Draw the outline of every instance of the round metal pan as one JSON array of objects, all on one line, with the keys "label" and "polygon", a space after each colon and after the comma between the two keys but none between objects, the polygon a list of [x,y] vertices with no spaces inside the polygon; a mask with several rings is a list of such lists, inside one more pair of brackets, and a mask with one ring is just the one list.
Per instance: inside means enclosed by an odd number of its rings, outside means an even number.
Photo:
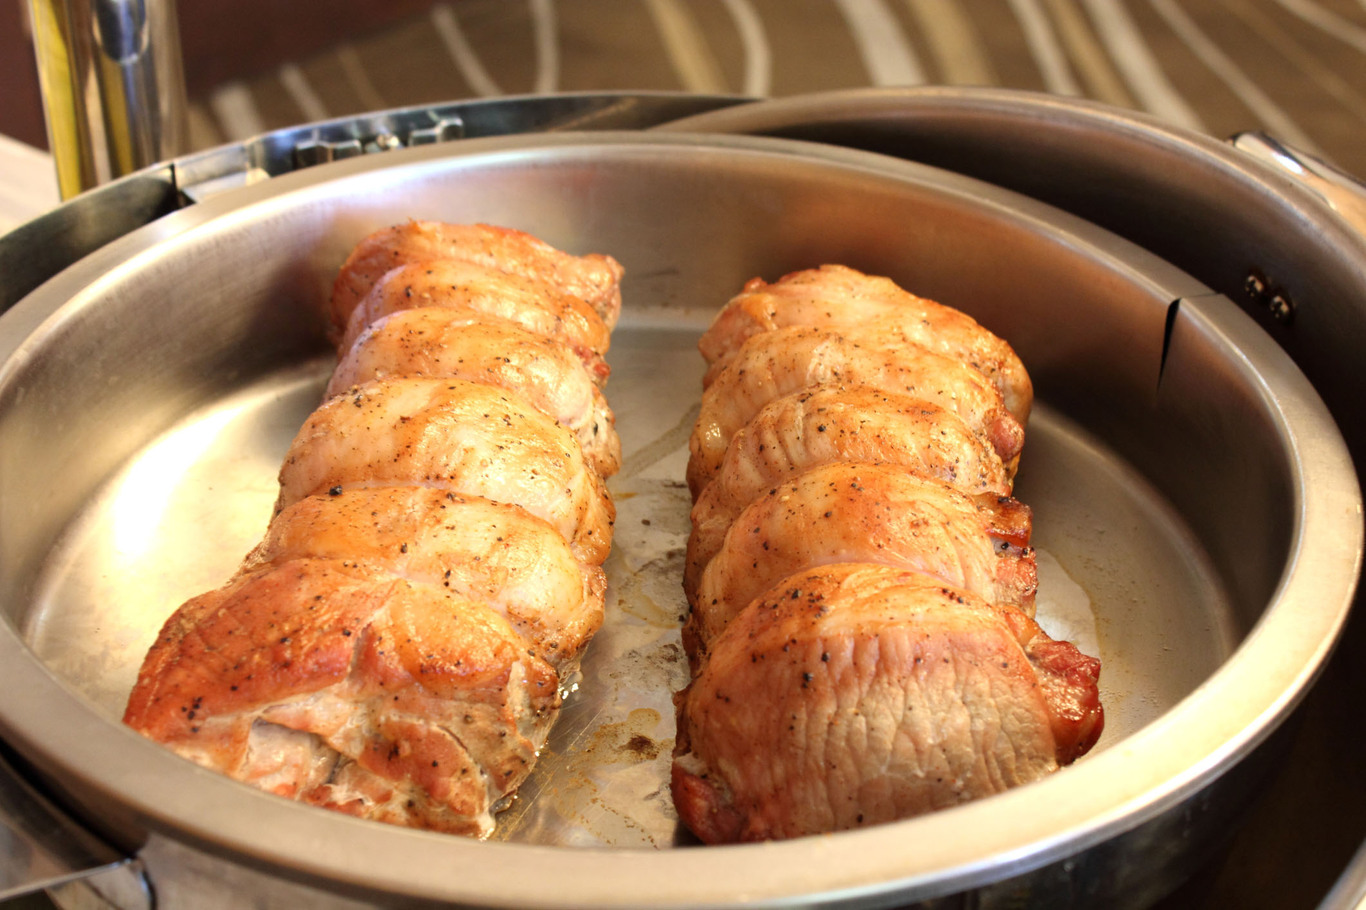
[{"label": "round metal pan", "polygon": [[[0,733],[89,826],[141,857],[162,901],[328,899],[518,907],[902,905],[1004,882],[1048,900],[1058,863],[1113,890],[1073,894],[1070,902],[1147,900],[1133,851],[1179,820],[1169,814],[1225,776],[1275,729],[1316,677],[1346,614],[1361,559],[1360,490],[1330,415],[1290,359],[1232,303],[1154,256],[1081,220],[1007,191],[932,168],[859,152],[770,138],[605,133],[477,140],[333,163],[224,194],[127,235],[44,284],[0,320],[0,633]],[[489,221],[527,229],[568,250],[610,252],[627,266],[626,309],[613,344],[610,395],[627,459],[613,486],[620,510],[606,626],[589,653],[584,682],[496,842],[480,843],[367,823],[275,799],[192,766],[120,726],[117,716],[143,648],[178,601],[221,581],[263,529],[280,454],[329,370],[317,309],[346,250],[370,229],[410,217]],[[702,849],[677,831],[663,791],[672,731],[669,696],[685,673],[676,642],[687,509],[681,469],[702,367],[693,347],[710,314],[747,279],[841,261],[966,310],[1015,345],[1033,375],[1040,402],[1022,462],[1019,495],[1034,508],[1046,615],[1100,652],[1110,725],[1096,752],[1050,779],[975,804],[877,829],[770,844]]]},{"label": "round metal pan", "polygon": [[[874,151],[946,168],[1039,199],[1108,229],[1172,263],[1239,304],[1298,364],[1330,409],[1358,466],[1366,464],[1366,404],[1359,393],[1362,351],[1366,349],[1366,184],[1332,166],[1258,133],[1241,133],[1224,142],[1137,112],[1078,99],[982,87],[919,86],[835,91],[759,102],[670,121],[664,129],[777,136]],[[1242,782],[1247,810],[1226,826],[1220,860],[1208,864],[1184,896],[1201,906],[1313,907],[1327,893],[1366,838],[1366,792],[1340,786],[1366,762],[1366,742],[1352,732],[1362,719],[1358,694],[1366,684],[1366,599],[1359,588],[1354,610],[1324,677],[1267,754],[1261,779]]]},{"label": "round metal pan", "polygon": [[[924,86],[823,92],[728,107],[681,117],[656,127],[664,130],[785,137],[873,151],[952,170],[1038,199],[1116,233],[1173,264],[1240,304],[1296,361],[1331,408],[1359,459],[1366,450],[1359,394],[1359,357],[1366,339],[1366,187],[1345,174],[1254,135],[1243,134],[1230,143],[1171,125],[1153,116],[1085,100],[1007,89]],[[1276,293],[1289,303],[1290,312],[1272,313]]]}]

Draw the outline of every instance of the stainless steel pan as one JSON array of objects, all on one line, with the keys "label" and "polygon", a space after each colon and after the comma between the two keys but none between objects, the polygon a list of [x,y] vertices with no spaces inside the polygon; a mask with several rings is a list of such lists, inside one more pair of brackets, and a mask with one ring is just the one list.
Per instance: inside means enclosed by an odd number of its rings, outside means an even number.
[{"label": "stainless steel pan", "polygon": [[[760,102],[673,121],[663,128],[792,137],[870,150],[944,167],[1029,195],[1103,226],[1171,262],[1236,302],[1297,362],[1329,406],[1358,465],[1366,464],[1366,405],[1360,393],[1362,356],[1366,348],[1366,186],[1358,179],[1260,133],[1240,133],[1226,142],[1164,123],[1157,118],[1092,102],[1010,90],[923,86],[893,89],[855,89]],[[1366,761],[1366,742],[1353,733],[1361,718],[1360,694],[1366,683],[1366,618],[1361,591],[1341,645],[1309,700],[1266,753],[1276,755],[1260,779],[1230,783],[1245,790],[1248,810],[1216,837],[1222,857],[1205,868],[1184,897],[1203,906],[1315,907],[1337,878],[1342,878],[1324,909],[1362,900],[1366,858],[1366,790],[1348,785]],[[1192,804],[1190,818],[1208,818],[1207,808]]]},{"label": "stainless steel pan", "polygon": [[[6,742],[84,823],[140,858],[165,901],[239,897],[296,906],[307,896],[508,906],[896,905],[974,890],[1003,900],[1023,888],[1042,902],[1149,901],[1139,856],[1155,863],[1193,801],[1230,776],[1302,698],[1330,651],[1349,605],[1361,555],[1360,496],[1345,448],[1317,394],[1280,348],[1228,300],[1139,247],[1043,204],[955,174],[864,153],[783,140],[692,136],[568,135],[473,141],[348,160],[225,193],[119,239],[34,291],[0,321],[0,570],[8,620],[0,632],[0,726]],[[259,534],[279,453],[313,399],[327,368],[315,309],[347,247],[372,227],[411,216],[488,220],[526,228],[570,249],[611,251],[628,266],[628,308],[614,345],[611,387],[628,462],[615,484],[622,516],[612,563],[612,620],[592,649],[583,684],[501,843],[475,843],[357,822],[262,795],[186,764],[119,726],[116,714],[143,644],[180,597],[217,583]],[[676,574],[686,522],[680,455],[701,370],[691,346],[711,311],[754,273],[769,276],[825,261],[847,261],[967,310],[1014,343],[1034,376],[1042,404],[1026,450],[1019,495],[1034,506],[1050,607],[1060,617],[1094,617],[1112,723],[1096,754],[1047,781],[961,809],[869,831],[755,846],[703,850],[677,835],[660,791],[671,732],[667,691],[678,684]]]},{"label": "stainless steel pan", "polygon": [[1361,432],[1358,359],[1366,346],[1366,187],[1357,179],[1260,134],[1244,133],[1227,142],[1167,124],[1154,117],[1090,101],[1020,91],[925,86],[899,89],[861,89],[821,93],[708,110],[661,124],[658,129],[786,137],[878,152],[941,167],[1028,195],[1108,229],[1168,261],[1241,305],[1300,365],[1333,410],[1359,459],[1366,455],[1366,433]]}]

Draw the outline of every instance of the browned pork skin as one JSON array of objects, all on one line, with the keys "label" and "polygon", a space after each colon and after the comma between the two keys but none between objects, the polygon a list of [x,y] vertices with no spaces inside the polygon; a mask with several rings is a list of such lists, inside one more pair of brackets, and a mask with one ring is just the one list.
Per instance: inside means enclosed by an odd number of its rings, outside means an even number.
[{"label": "browned pork skin", "polygon": [[343,265],[334,284],[330,313],[333,332],[344,331],[351,313],[379,278],[395,267],[409,263],[436,260],[453,260],[488,267],[546,284],[593,307],[609,329],[615,325],[621,308],[620,281],[624,270],[612,257],[599,254],[576,256],[561,251],[525,232],[483,224],[451,224],[428,221],[408,221],[373,233],[359,243]]},{"label": "browned pork skin", "polygon": [[1039,779],[1088,749],[1098,735],[1103,721],[1096,685],[1098,662],[1065,643],[1052,641],[1020,610],[992,604],[930,576],[889,566],[843,564],[816,568],[788,578],[746,607],[713,643],[707,661],[680,699],[678,742],[672,778],[673,797],[683,822],[705,842],[716,843],[784,838],[863,827],[942,809]]},{"label": "browned pork skin", "polygon": [[596,311],[580,299],[560,293],[553,285],[525,276],[507,273],[488,266],[457,260],[424,260],[408,263],[382,274],[354,307],[340,332],[339,355],[346,354],[364,330],[389,314],[420,308],[441,308],[459,313],[472,322],[484,319],[508,321],[556,343],[563,344],[581,360],[596,384],[604,385],[610,372],[603,358],[610,345],[610,330]]},{"label": "browned pork skin", "polygon": [[515,393],[574,434],[596,471],[605,478],[617,472],[620,462],[620,444],[613,415],[599,387],[579,359],[564,345],[503,320],[440,307],[423,307],[391,313],[371,324],[341,358],[327,389],[328,398],[343,394],[352,387],[372,380],[397,376],[415,378],[455,378],[492,385]]},{"label": "browned pork skin", "polygon": [[614,510],[602,479],[588,463],[573,435],[516,395],[498,387],[463,380],[399,377],[370,381],[324,403],[307,419],[288,451],[281,472],[277,512],[304,496],[365,486],[403,484],[433,487],[516,504],[551,523],[585,562],[599,566],[609,551]]},{"label": "browned pork skin", "polygon": [[125,722],[194,761],[276,794],[378,820],[477,835],[489,833],[495,805],[524,779],[559,705],[556,673],[545,661],[527,654],[522,638],[498,615],[437,585],[415,582],[336,560],[299,559],[238,576],[225,587],[191,600],[169,620],[146,658],[125,714]]},{"label": "browned pork skin", "polygon": [[1032,528],[1030,510],[1010,497],[984,496],[973,499],[950,486],[891,465],[837,462],[811,468],[755,499],[734,521],[702,574],[684,638],[705,648],[751,600],[789,575],[806,568],[835,563],[866,562],[912,568],[995,603],[1012,605],[1032,616],[1037,580],[1035,557],[1028,544]]},{"label": "browned pork skin", "polygon": [[900,335],[915,343],[973,367],[991,380],[1002,393],[1007,409],[1022,423],[1027,421],[1032,401],[1032,384],[1023,365],[1011,347],[963,312],[907,292],[885,277],[868,275],[843,265],[826,265],[792,273],[771,284],[755,277],[725,306],[699,342],[699,349],[710,366],[708,383],[750,336],[784,326],[815,325],[834,327],[875,326],[884,333]]},{"label": "browned pork skin", "polygon": [[[332,328],[349,322],[359,350],[346,349],[330,398],[302,427],[280,472],[280,496],[266,536],[224,586],[186,602],[167,621],[144,661],[125,713],[126,723],[193,761],[280,796],[374,820],[482,837],[529,771],[559,708],[561,683],[601,623],[613,510],[600,472],[616,470],[620,448],[598,386],[606,377],[604,317],[574,296],[592,290],[603,313],[615,319],[620,268],[606,256],[575,260],[521,233],[494,228],[408,223],[364,240],[338,280]],[[397,290],[459,274],[479,287],[445,288],[431,309],[415,310]],[[375,296],[366,291],[396,261],[423,261],[411,285],[380,281]],[[370,331],[364,319],[388,314],[394,317]],[[459,254],[454,266],[433,257]],[[589,332],[571,339],[574,324]]]},{"label": "browned pork skin", "polygon": [[1006,409],[999,389],[973,367],[872,327],[790,326],[750,336],[703,392],[700,412],[690,444],[687,479],[692,496],[697,497],[719,470],[732,437],[771,401],[791,393],[820,386],[864,386],[925,400],[953,412],[992,447],[1011,471],[1023,446],[1024,434],[1022,423]]},{"label": "browned pork skin", "polygon": [[692,527],[685,560],[684,589],[691,603],[702,571],[719,548],[727,530],[741,510],[764,493],[809,468],[837,461],[889,464],[947,483],[969,495],[1009,496],[1012,483],[998,455],[954,413],[929,402],[868,387],[823,386],[797,392],[769,403],[732,438],[718,473],[697,498],[691,513]]},{"label": "browned pork skin", "polygon": [[719,314],[699,345],[711,365],[690,445],[688,481],[695,498],[683,586],[692,608],[682,631],[694,679],[676,698],[679,719],[671,788],[682,821],[707,843],[798,837],[908,818],[1038,780],[1092,748],[1104,725],[1097,687],[1099,662],[1048,636],[1031,620],[1037,579],[1029,509],[1009,496],[1032,399],[1031,383],[1011,348],[962,314],[905,293],[887,280],[830,265],[790,275],[771,286],[756,278]]},{"label": "browned pork skin", "polygon": [[526,640],[531,650],[562,672],[571,668],[603,621],[604,571],[577,558],[567,541],[550,523],[533,515],[521,506],[424,486],[376,486],[308,496],[287,507],[270,523],[264,539],[249,555],[240,571],[249,572],[299,559],[335,560],[442,588],[467,601],[483,604],[503,616]]}]

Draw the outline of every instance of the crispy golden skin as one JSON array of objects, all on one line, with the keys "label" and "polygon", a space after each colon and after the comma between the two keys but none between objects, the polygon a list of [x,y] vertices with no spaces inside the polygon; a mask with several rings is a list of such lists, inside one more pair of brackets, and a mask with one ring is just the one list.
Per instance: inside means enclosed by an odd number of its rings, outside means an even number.
[{"label": "crispy golden skin", "polygon": [[602,622],[606,578],[602,568],[578,560],[559,531],[519,506],[424,486],[376,486],[304,497],[283,510],[271,523],[262,542],[250,553],[241,570],[248,572],[298,559],[338,560],[379,570],[414,582],[439,586],[466,600],[483,604],[503,616],[527,641],[533,651],[561,671],[576,660]]},{"label": "crispy golden skin", "polygon": [[1034,553],[1028,546],[1031,530],[1030,510],[1011,498],[992,495],[970,497],[947,485],[891,465],[848,462],[834,462],[813,467],[755,499],[738,515],[701,575],[687,627],[704,649],[751,600],[789,575],[820,565],[851,562],[878,563],[914,569],[997,604],[1011,604],[1032,616],[1037,579]]},{"label": "crispy golden skin", "polygon": [[793,326],[760,333],[748,339],[703,392],[700,414],[691,437],[687,481],[695,498],[719,469],[731,439],[770,401],[794,392],[820,386],[868,386],[925,400],[958,414],[974,433],[986,440],[1008,466],[1013,466],[1023,445],[1024,431],[1019,421],[1006,409],[999,390],[977,370],[965,364],[870,327],[835,328],[820,326]]},{"label": "crispy golden skin", "polygon": [[327,397],[345,394],[348,389],[370,380],[391,377],[457,378],[492,385],[514,392],[572,432],[595,469],[605,478],[615,473],[620,466],[620,444],[613,415],[603,395],[584,365],[566,346],[505,321],[463,311],[432,307],[397,311],[371,324],[341,358],[327,389]]},{"label": "crispy golden skin", "polygon": [[911,471],[948,483],[968,494],[1010,495],[1012,482],[998,455],[954,413],[929,402],[868,387],[821,387],[799,391],[769,403],[733,437],[716,476],[699,495],[690,515],[692,526],[685,563],[684,588],[691,601],[702,571],[716,552],[727,529],[745,506],[772,488],[811,467],[835,461],[857,461],[899,465]]},{"label": "crispy golden skin", "polygon": [[1020,610],[992,604],[930,576],[886,565],[845,564],[820,567],[792,576],[746,607],[714,642],[705,664],[679,699],[678,743],[672,777],[673,800],[685,824],[706,843],[753,841],[851,829],[901,819],[990,795],[1043,777],[1090,747],[1104,722],[1096,685],[1098,663],[1064,642],[1053,642]]},{"label": "crispy golden skin", "polygon": [[265,537],[223,586],[187,601],[167,620],[143,663],[124,716],[127,724],[192,761],[278,795],[372,820],[482,837],[529,773],[560,706],[560,687],[602,622],[613,511],[602,477],[619,466],[620,446],[601,388],[609,373],[603,358],[619,302],[620,267],[608,257],[569,257],[522,233],[497,228],[411,222],[373,235],[360,244],[337,279],[331,310],[332,334],[344,340],[327,399],[300,428],[280,472],[280,493]]},{"label": "crispy golden skin", "polygon": [[412,581],[345,561],[304,558],[241,574],[222,588],[188,601],[166,624],[143,664],[124,718],[130,726],[200,764],[280,795],[374,819],[473,835],[488,833],[492,807],[524,779],[559,706],[556,673],[546,662],[527,653],[522,638],[499,614],[433,584]]},{"label": "crispy golden skin", "polygon": [[710,367],[709,376],[717,374],[750,336],[784,326],[811,325],[834,327],[876,326],[881,332],[899,334],[912,342],[969,365],[986,375],[1002,394],[1007,409],[1022,423],[1026,423],[1032,402],[1032,383],[1023,365],[1011,346],[961,311],[909,293],[885,277],[868,275],[842,265],[828,265],[792,273],[771,284],[756,278],[747,283],[743,291],[727,303],[698,344]]},{"label": "crispy golden skin", "polygon": [[693,680],[676,698],[679,724],[670,786],[681,820],[706,843],[723,843],[820,834],[912,817],[1037,780],[1088,751],[1103,730],[1096,660],[1046,635],[1032,620],[1037,578],[1030,509],[1010,496],[1032,398],[1032,384],[1011,347],[967,316],[840,265],[790,273],[772,285],[755,278],[721,310],[698,345],[709,365],[690,448],[687,480],[694,499],[683,585],[691,607],[682,631]]},{"label": "crispy golden skin", "polygon": [[435,307],[460,312],[472,320],[489,317],[512,322],[533,333],[564,344],[580,358],[597,384],[604,385],[610,372],[603,358],[610,344],[610,330],[597,313],[585,303],[535,279],[460,260],[425,260],[402,265],[382,275],[353,309],[339,336],[338,350],[343,356],[367,327],[391,314],[411,309]]},{"label": "crispy golden skin", "polygon": [[483,224],[452,224],[430,221],[409,221],[374,232],[359,242],[343,265],[335,281],[330,306],[331,326],[338,333],[346,327],[351,313],[382,275],[394,268],[412,262],[439,260],[463,261],[531,280],[583,301],[595,310],[609,329],[615,325],[621,307],[620,282],[623,271],[619,263],[602,253],[577,256],[558,250],[526,232]]},{"label": "crispy golden skin", "polygon": [[568,540],[576,555],[590,564],[601,564],[610,547],[614,509],[603,482],[586,460],[572,434],[512,393],[493,386],[456,379],[399,378],[371,381],[325,403],[307,419],[288,451],[281,471],[276,513],[305,496],[357,487],[403,484],[426,486],[517,504],[551,524]]}]

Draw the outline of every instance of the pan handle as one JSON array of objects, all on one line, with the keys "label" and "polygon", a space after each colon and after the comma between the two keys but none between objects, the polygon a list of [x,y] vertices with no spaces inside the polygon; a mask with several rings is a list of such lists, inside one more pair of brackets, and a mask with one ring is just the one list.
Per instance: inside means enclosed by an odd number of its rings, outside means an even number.
[{"label": "pan handle", "polygon": [[1234,147],[1251,155],[1262,162],[1273,166],[1297,180],[1315,192],[1362,236],[1366,238],[1366,183],[1315,156],[1285,144],[1261,132],[1251,131],[1237,134],[1229,140]]},{"label": "pan handle", "polygon": [[69,888],[80,883],[110,906],[150,910],[154,903],[139,861],[113,848],[73,820],[23,778],[4,752],[0,752],[0,902],[47,889]]}]

